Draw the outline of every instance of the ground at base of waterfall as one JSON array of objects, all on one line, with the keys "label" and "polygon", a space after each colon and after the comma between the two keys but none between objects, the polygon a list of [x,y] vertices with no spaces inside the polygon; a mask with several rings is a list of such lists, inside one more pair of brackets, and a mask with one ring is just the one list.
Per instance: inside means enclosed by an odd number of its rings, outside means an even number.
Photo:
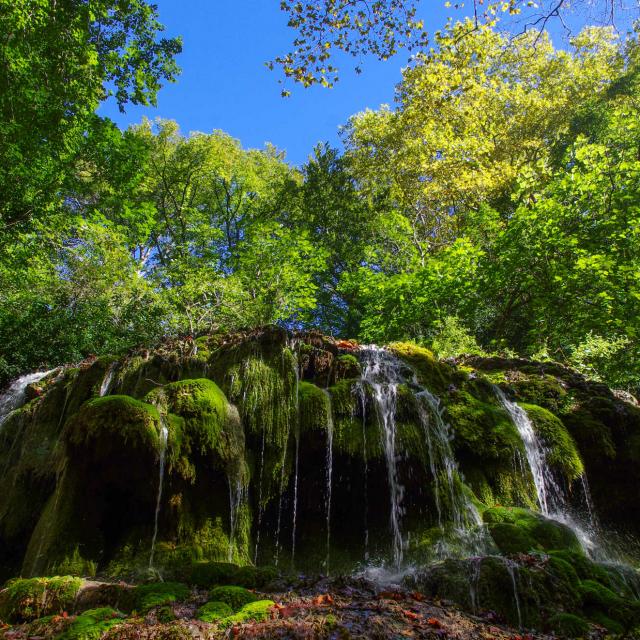
[{"label": "ground at base of waterfall", "polygon": [[[295,590],[252,592],[259,601],[272,600],[262,619],[228,624],[201,621],[199,613],[210,598],[208,591],[194,590],[182,601],[151,608],[145,615],[133,611],[129,616],[113,611],[114,626],[92,627],[81,620],[88,614],[71,615],[66,612],[29,623],[0,628],[0,636],[2,640],[109,640],[186,640],[190,638],[213,640],[218,638],[251,639],[285,638],[290,639],[324,638],[334,640],[425,638],[463,640],[525,640],[552,639],[556,636],[520,630],[504,625],[495,613],[488,611],[479,612],[478,616],[462,612],[452,602],[429,599],[418,593],[394,587],[378,587],[365,580],[345,579],[300,581]],[[586,637],[592,640],[601,640],[607,635],[604,629],[594,625]]]}]

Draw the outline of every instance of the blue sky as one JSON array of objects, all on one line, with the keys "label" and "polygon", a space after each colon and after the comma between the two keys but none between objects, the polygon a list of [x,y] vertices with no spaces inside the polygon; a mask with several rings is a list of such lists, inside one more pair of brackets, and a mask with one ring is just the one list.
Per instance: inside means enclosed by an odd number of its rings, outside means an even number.
[{"label": "blue sky", "polygon": [[[183,51],[178,60],[183,72],[176,83],[165,86],[159,94],[157,108],[129,108],[123,116],[111,102],[102,106],[99,113],[110,117],[122,127],[141,121],[143,116],[168,118],[178,121],[183,133],[221,129],[240,139],[245,147],[263,147],[267,141],[286,151],[288,160],[294,164],[303,163],[316,143],[327,141],[339,145],[338,128],[355,112],[393,102],[394,87],[401,77],[401,69],[407,62],[407,54],[403,52],[385,64],[367,58],[362,76],[354,74],[348,59],[342,66],[342,78],[333,90],[315,88],[309,89],[291,85],[292,97],[281,98],[278,71],[270,72],[263,63],[288,50],[294,32],[286,26],[287,17],[279,8],[278,0],[156,0],[168,36],[183,35]],[[429,1],[429,17],[425,20],[429,31],[443,27],[450,9],[445,9],[443,0]]]},{"label": "blue sky", "polygon": [[[182,35],[184,42],[183,52],[177,59],[183,71],[176,83],[165,86],[159,94],[157,108],[129,108],[126,114],[120,114],[112,101],[103,105],[98,113],[111,117],[120,127],[139,122],[143,116],[177,120],[183,133],[221,129],[239,139],[245,147],[262,148],[268,141],[287,152],[288,161],[299,166],[305,161],[316,143],[326,141],[339,146],[338,129],[354,114],[365,109],[393,103],[394,88],[401,78],[401,68],[407,64],[407,52],[401,53],[388,62],[379,62],[370,57],[365,61],[363,75],[353,73],[353,59],[340,59],[341,79],[334,89],[313,88],[306,90],[292,83],[286,86],[293,92],[291,97],[282,99],[278,71],[270,72],[263,63],[289,50],[295,33],[286,26],[287,15],[279,9],[279,0],[155,0],[168,36]],[[464,11],[444,7],[445,0],[422,0],[423,18],[429,32],[442,28],[450,14],[462,19]],[[548,24],[556,41],[562,30],[557,20]],[[577,27],[582,21],[592,22],[580,9],[574,17]]]}]

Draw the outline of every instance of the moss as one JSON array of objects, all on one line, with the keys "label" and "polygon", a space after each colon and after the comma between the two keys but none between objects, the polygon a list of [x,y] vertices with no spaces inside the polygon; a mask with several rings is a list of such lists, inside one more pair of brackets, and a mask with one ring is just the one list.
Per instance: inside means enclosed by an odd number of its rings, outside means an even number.
[{"label": "moss", "polygon": [[108,456],[113,449],[123,444],[128,447],[160,450],[160,414],[155,407],[125,395],[113,395],[94,399],[85,403],[79,412],[66,425],[63,436],[68,446],[85,449],[91,446],[100,446],[102,456]]},{"label": "moss", "polygon": [[249,622],[262,622],[269,619],[272,609],[275,604],[272,600],[257,600],[243,606],[236,614],[220,620],[221,626],[228,627]]},{"label": "moss", "polygon": [[136,587],[135,594],[136,605],[139,610],[143,611],[147,611],[152,608],[184,600],[188,597],[190,593],[189,589],[185,584],[172,582],[157,582]]},{"label": "moss", "polygon": [[589,623],[580,617],[569,613],[558,613],[551,617],[548,622],[548,627],[559,636],[569,638],[579,638],[585,636],[589,631]]},{"label": "moss", "polygon": [[484,460],[493,460],[506,461],[511,465],[515,451],[524,452],[520,436],[506,412],[497,405],[481,401],[464,390],[454,394],[447,406],[447,410],[453,428],[455,432],[455,448],[464,448]]},{"label": "moss", "polygon": [[309,430],[313,430],[326,431],[330,417],[331,405],[331,399],[325,391],[311,383],[300,381],[299,386],[298,399],[300,428],[301,432]]},{"label": "moss", "polygon": [[40,618],[46,615],[61,614],[66,611],[71,611],[77,594],[82,584],[82,580],[69,576],[59,577],[23,579],[12,580],[7,585],[0,602],[0,618],[12,621],[28,621]]},{"label": "moss", "polygon": [[217,622],[223,618],[229,617],[233,614],[233,610],[226,602],[216,601],[211,601],[199,608],[196,615],[197,619],[208,623]]},{"label": "moss", "polygon": [[454,373],[453,368],[443,362],[439,362],[431,351],[425,348],[412,343],[404,342],[397,342],[389,345],[389,349],[399,357],[410,365],[415,371],[421,384],[434,392],[439,393],[445,391],[452,382]]},{"label": "moss", "polygon": [[539,406],[523,403],[522,407],[527,413],[534,425],[537,433],[546,449],[546,459],[549,464],[560,471],[569,482],[579,478],[584,472],[584,466],[576,446],[575,442],[562,422],[557,417],[547,410]]},{"label": "moss", "polygon": [[559,412],[566,406],[570,399],[567,391],[564,387],[562,381],[553,375],[545,374],[531,374],[527,375],[519,372],[513,372],[510,376],[510,386],[515,392],[516,398],[521,401],[543,407],[555,413]]},{"label": "moss", "polygon": [[173,607],[169,606],[163,606],[157,611],[156,616],[158,622],[163,623],[168,623],[173,621],[177,619],[177,617],[174,612]]},{"label": "moss", "polygon": [[[159,407],[166,413],[170,413],[179,417],[183,425],[180,444],[190,452],[197,451],[203,454],[215,451],[225,460],[238,454],[235,439],[236,434],[225,434],[228,412],[228,403],[224,394],[215,383],[207,379],[196,379],[194,380],[182,380],[156,389],[148,394],[147,401]],[[230,435],[234,442],[226,442]]]},{"label": "moss", "polygon": [[71,554],[65,556],[58,563],[54,563],[52,567],[52,572],[61,575],[68,575],[82,577],[95,577],[97,569],[97,563],[91,560],[87,560],[81,556],[78,545],[76,546]]},{"label": "moss", "polygon": [[628,631],[640,622],[640,602],[624,599],[607,587],[594,580],[583,580],[578,587],[582,600],[584,610],[592,620],[594,614],[601,614],[622,625]]},{"label": "moss", "polygon": [[116,610],[106,607],[88,610],[77,616],[69,626],[62,634],[58,636],[58,640],[99,640],[106,631],[122,623],[124,616]]},{"label": "moss", "polygon": [[518,508],[495,507],[486,510],[483,514],[483,518],[495,543],[502,553],[509,554],[558,549],[565,549],[581,554],[581,546],[574,532],[564,524],[546,518],[529,510]]},{"label": "moss", "polygon": [[271,617],[271,610],[276,603],[272,600],[258,600],[245,605],[235,614],[220,621],[221,626],[226,627],[230,627],[237,624],[243,624],[246,622],[263,622]]},{"label": "moss", "polygon": [[255,594],[245,588],[237,586],[219,586],[212,589],[209,593],[209,599],[212,601],[223,602],[229,605],[234,612],[240,610],[244,605],[260,600]]},{"label": "moss", "polygon": [[360,377],[362,370],[360,363],[354,355],[350,354],[343,354],[334,359],[334,377],[337,382],[343,379],[356,378]]}]

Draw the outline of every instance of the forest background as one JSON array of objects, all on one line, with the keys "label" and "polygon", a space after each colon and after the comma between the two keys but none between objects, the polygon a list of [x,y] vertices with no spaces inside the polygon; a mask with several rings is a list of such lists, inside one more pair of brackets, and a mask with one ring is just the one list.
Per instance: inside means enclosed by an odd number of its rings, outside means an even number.
[{"label": "forest background", "polygon": [[341,131],[342,149],[319,143],[301,166],[292,166],[275,146],[249,150],[225,132],[182,134],[174,121],[155,119],[121,129],[98,110],[105,100],[124,108],[154,104],[162,84],[177,79],[181,39],[163,36],[156,7],[141,0],[1,2],[0,26],[0,383],[30,369],[153,345],[165,338],[234,330],[272,323],[370,342],[412,340],[429,346],[443,358],[465,353],[492,353],[566,362],[591,377],[636,392],[640,387],[640,44],[636,28],[584,24],[554,45],[544,22],[531,21],[538,28],[514,28],[497,17],[521,14],[515,3],[452,21],[428,35],[407,2],[374,2],[374,17],[358,26],[357,2],[327,2],[336,12],[313,14],[314,3],[281,3],[297,33],[291,52],[273,60],[287,95],[296,85],[335,84],[334,50],[358,60],[367,53],[384,60],[403,48],[413,53],[395,90],[395,105],[353,114]]}]

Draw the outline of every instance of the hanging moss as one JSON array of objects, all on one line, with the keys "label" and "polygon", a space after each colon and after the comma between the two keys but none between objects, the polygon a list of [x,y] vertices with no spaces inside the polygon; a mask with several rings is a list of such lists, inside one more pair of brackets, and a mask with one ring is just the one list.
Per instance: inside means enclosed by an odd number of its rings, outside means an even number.
[{"label": "hanging moss", "polygon": [[326,431],[329,418],[329,413],[331,409],[330,398],[327,393],[315,385],[311,383],[301,381],[299,384],[299,414],[300,428],[301,432],[311,430]]},{"label": "hanging moss", "polygon": [[159,407],[163,413],[177,416],[180,427],[175,431],[180,437],[173,442],[175,450],[184,451],[188,459],[190,454],[197,451],[201,454],[216,453],[219,458],[227,463],[242,456],[244,452],[244,436],[241,425],[234,418],[232,411],[224,394],[215,383],[207,379],[183,380],[163,386],[151,392],[146,398],[148,402]]},{"label": "hanging moss", "polygon": [[570,482],[580,477],[584,472],[584,466],[576,446],[575,442],[561,421],[549,411],[539,406],[524,403],[522,406],[534,424],[536,431],[546,450],[546,459],[551,466],[561,471],[565,478]]},{"label": "hanging moss", "polygon": [[128,396],[113,395],[91,400],[84,404],[81,410],[67,423],[63,436],[66,444],[78,449],[91,447],[93,449],[100,448],[99,454],[103,457],[108,456],[114,448],[122,446],[160,451],[160,414],[156,408]]},{"label": "hanging moss", "polygon": [[460,391],[451,396],[447,405],[447,411],[455,436],[454,445],[457,451],[471,457],[481,459],[486,466],[488,460],[508,468],[513,468],[514,454],[525,455],[523,444],[517,430],[506,412],[496,404],[479,400],[466,391]]}]

